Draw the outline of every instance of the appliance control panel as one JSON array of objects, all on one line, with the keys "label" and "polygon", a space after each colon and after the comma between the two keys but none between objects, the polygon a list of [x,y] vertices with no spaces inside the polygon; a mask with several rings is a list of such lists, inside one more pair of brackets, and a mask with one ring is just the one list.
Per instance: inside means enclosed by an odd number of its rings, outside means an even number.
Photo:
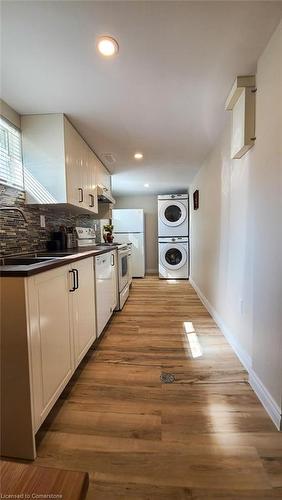
[{"label": "appliance control panel", "polygon": [[180,199],[188,199],[188,195],[187,193],[185,194],[174,194],[162,195],[158,195],[158,200],[163,200]]},{"label": "appliance control panel", "polygon": [[188,243],[188,238],[186,237],[159,237],[158,240],[159,243],[173,243],[171,242],[180,243]]},{"label": "appliance control panel", "polygon": [[92,238],[96,237],[94,228],[90,227],[87,228],[83,227],[76,227],[76,233],[78,238],[81,239],[88,238]]},{"label": "appliance control panel", "polygon": [[95,231],[95,229],[91,227],[86,228],[84,227],[76,227],[75,230],[76,230],[77,240],[77,244],[79,247],[82,246],[91,246],[95,245],[96,236]]}]

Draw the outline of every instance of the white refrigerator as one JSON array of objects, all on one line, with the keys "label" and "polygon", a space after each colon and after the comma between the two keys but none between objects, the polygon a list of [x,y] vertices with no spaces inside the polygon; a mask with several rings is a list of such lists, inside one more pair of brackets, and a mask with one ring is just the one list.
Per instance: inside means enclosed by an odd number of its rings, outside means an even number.
[{"label": "white refrigerator", "polygon": [[113,231],[114,239],[114,243],[132,243],[132,277],[145,277],[145,255],[144,232],[144,213],[143,209],[112,209],[112,223],[114,227]]}]

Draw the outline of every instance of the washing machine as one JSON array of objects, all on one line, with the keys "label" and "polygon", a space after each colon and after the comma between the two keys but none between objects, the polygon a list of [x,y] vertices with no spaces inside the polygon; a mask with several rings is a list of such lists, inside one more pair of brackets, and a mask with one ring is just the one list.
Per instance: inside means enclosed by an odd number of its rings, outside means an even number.
[{"label": "washing machine", "polygon": [[189,209],[188,194],[173,194],[169,195],[158,195],[158,237],[175,236],[181,236],[188,237],[189,231]]},{"label": "washing machine", "polygon": [[189,275],[189,247],[188,238],[180,237],[163,237],[158,239],[159,257],[159,278],[168,279],[188,279]]}]

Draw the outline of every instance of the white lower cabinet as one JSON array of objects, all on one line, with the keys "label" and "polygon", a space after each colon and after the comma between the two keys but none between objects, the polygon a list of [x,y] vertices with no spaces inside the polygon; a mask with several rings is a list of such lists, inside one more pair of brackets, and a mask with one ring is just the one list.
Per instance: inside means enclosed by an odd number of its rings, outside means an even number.
[{"label": "white lower cabinet", "polygon": [[38,429],[62,390],[72,375],[74,365],[71,332],[71,315],[69,299],[69,290],[68,265],[46,272],[27,279],[29,311],[32,382],[33,393],[34,427]]},{"label": "white lower cabinet", "polygon": [[74,263],[70,273],[72,274],[73,284],[76,285],[75,289],[71,296],[72,302],[72,309],[73,319],[72,323],[73,327],[74,347],[74,356],[75,368],[77,366],[95,339],[96,337],[96,329],[95,325],[96,321],[95,306],[94,270],[94,265],[93,258],[88,259],[84,259]]},{"label": "white lower cabinet", "polygon": [[95,339],[96,335],[94,265],[93,256],[43,273],[27,279],[28,308],[31,364],[34,423],[34,430],[38,429],[72,375],[75,369]]}]

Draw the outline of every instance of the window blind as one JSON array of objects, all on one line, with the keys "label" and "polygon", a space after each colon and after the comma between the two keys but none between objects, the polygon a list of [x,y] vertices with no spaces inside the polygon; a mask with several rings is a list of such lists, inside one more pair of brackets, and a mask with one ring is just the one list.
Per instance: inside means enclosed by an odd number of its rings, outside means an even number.
[{"label": "window blind", "polygon": [[19,189],[23,189],[23,173],[22,154],[21,131],[4,119],[0,116],[0,183],[11,186]]}]

